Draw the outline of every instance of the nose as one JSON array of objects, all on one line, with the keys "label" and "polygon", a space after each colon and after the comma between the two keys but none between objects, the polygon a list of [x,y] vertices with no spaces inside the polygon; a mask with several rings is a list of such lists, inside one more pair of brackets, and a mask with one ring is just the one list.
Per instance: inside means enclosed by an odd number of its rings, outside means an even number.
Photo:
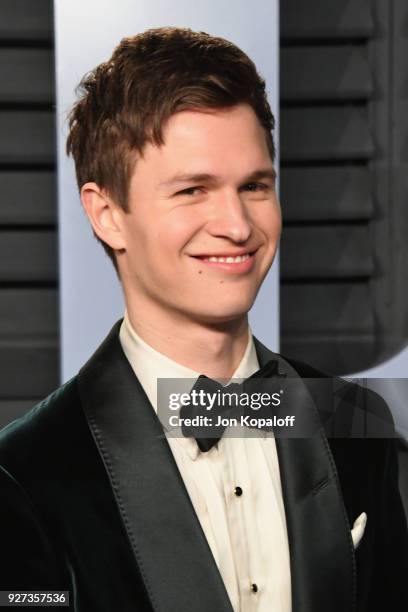
[{"label": "nose", "polygon": [[247,210],[244,203],[241,199],[240,194],[236,192],[231,191],[218,194],[213,203],[213,208],[210,221],[207,225],[207,229],[211,235],[218,237],[229,238],[232,242],[241,243],[247,241],[251,234],[252,228]]}]

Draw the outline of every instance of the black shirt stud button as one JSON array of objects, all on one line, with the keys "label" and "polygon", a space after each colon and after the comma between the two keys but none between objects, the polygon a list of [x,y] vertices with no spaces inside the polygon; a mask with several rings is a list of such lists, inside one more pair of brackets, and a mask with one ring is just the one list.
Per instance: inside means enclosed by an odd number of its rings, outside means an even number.
[{"label": "black shirt stud button", "polygon": [[258,587],[256,583],[252,583],[251,586],[251,590],[253,593],[257,593],[258,591]]},{"label": "black shirt stud button", "polygon": [[241,496],[243,492],[241,487],[237,486],[236,486],[234,490],[234,492],[237,497]]}]

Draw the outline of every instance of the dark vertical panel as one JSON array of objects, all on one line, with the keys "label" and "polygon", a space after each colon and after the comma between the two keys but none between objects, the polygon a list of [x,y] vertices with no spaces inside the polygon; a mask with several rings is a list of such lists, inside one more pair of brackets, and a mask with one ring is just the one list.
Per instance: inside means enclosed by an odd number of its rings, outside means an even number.
[{"label": "dark vertical panel", "polygon": [[52,0],[1,0],[0,5],[0,279],[0,425],[22,414],[40,398],[47,394],[59,384],[58,349],[58,320],[56,203],[55,192],[55,133]]},{"label": "dark vertical panel", "polygon": [[281,166],[281,192],[284,227],[282,242],[282,352],[338,374],[346,374],[367,369],[398,353],[408,343],[408,286],[406,273],[408,261],[408,217],[406,205],[408,189],[408,128],[406,120],[407,90],[406,66],[408,54],[408,4],[403,0],[387,3],[380,0],[336,0],[330,1],[287,0],[281,3]]},{"label": "dark vertical panel", "polygon": [[281,245],[282,299],[281,310],[282,352],[314,364],[322,369],[342,374],[367,368],[375,359],[375,308],[372,302],[372,282],[379,271],[372,243],[372,226],[376,216],[371,165],[377,153],[370,106],[375,93],[375,80],[370,62],[369,43],[374,34],[374,18],[370,1],[354,0],[311,3],[305,0],[281,2],[281,166],[281,195],[284,226]]}]

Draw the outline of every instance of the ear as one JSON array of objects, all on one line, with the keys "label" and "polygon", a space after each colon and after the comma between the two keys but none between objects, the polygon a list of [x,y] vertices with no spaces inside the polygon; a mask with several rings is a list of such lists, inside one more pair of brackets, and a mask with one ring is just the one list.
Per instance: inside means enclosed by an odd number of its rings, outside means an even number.
[{"label": "ear", "polygon": [[86,213],[96,235],[114,250],[120,250],[125,248],[125,243],[121,228],[120,219],[124,212],[110,197],[109,195],[94,182],[88,182],[81,187],[81,200]]}]

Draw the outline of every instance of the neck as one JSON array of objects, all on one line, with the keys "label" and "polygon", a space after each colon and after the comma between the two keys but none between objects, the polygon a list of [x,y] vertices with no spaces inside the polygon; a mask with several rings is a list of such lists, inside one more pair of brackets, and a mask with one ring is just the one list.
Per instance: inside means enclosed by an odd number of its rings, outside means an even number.
[{"label": "neck", "polygon": [[205,322],[188,318],[181,313],[165,311],[151,305],[147,312],[135,307],[132,303],[127,303],[127,312],[131,325],[139,336],[154,349],[180,364],[202,374],[212,378],[230,378],[238,366],[245,352],[248,341],[248,320],[246,314],[232,320],[221,323]]}]

